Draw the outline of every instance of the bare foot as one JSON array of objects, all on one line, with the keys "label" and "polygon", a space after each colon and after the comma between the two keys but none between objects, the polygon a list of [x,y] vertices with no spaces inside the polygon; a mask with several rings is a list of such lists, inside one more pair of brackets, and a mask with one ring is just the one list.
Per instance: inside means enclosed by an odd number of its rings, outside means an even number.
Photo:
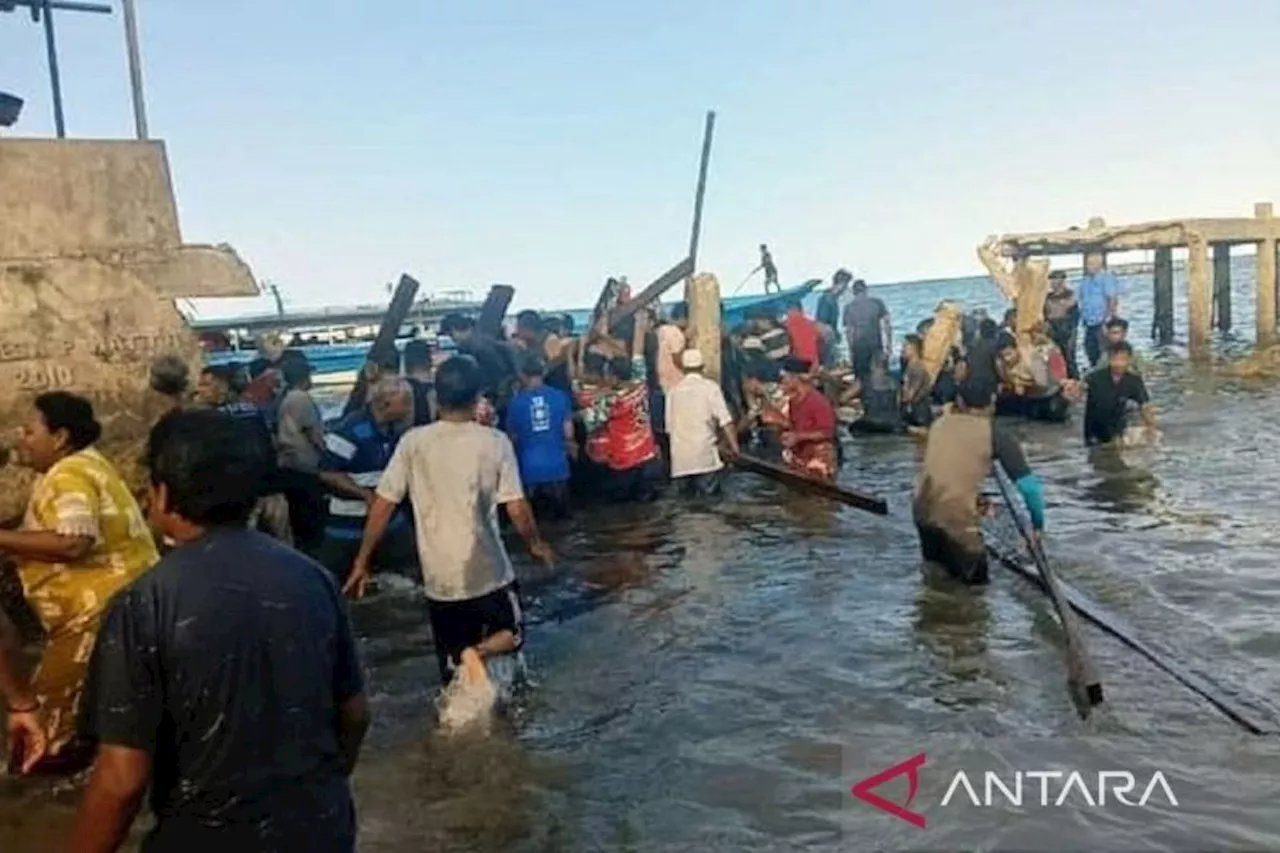
[{"label": "bare foot", "polygon": [[460,656],[461,667],[466,676],[469,683],[476,686],[485,684],[490,680],[482,658],[474,648],[467,648]]}]

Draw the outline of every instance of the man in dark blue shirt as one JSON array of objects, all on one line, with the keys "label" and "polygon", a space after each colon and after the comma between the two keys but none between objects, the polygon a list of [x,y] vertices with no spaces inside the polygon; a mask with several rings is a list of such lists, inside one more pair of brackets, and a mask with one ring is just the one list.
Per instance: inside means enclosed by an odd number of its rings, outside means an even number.
[{"label": "man in dark blue shirt", "polygon": [[91,660],[81,724],[83,734],[98,743],[94,769],[81,801],[70,850],[74,853],[113,853],[122,845],[149,784],[156,821],[142,851],[308,851],[312,853],[352,853],[357,827],[349,781],[369,721],[363,677],[345,607],[333,579],[305,555],[245,527],[264,460],[245,435],[244,426],[221,412],[177,412],[158,423],[147,445],[152,523],[179,546],[118,596],[109,608]]},{"label": "man in dark blue shirt", "polygon": [[572,401],[564,392],[544,383],[545,364],[538,355],[530,353],[525,356],[520,367],[522,388],[511,401],[507,410],[506,427],[516,451],[522,483],[535,510],[543,509],[560,518],[569,515],[568,484],[570,474],[569,457],[578,455],[574,435]]},{"label": "man in dark blue shirt", "polygon": [[[396,377],[381,380],[370,389],[369,403],[340,422],[325,434],[325,448],[320,461],[320,478],[330,493],[325,539],[316,558],[341,581],[345,579],[359,547],[374,491],[402,435],[399,425],[412,416],[413,392],[407,380]],[[412,524],[407,509],[402,506],[393,516],[375,559],[379,568],[418,575],[416,553]]]}]

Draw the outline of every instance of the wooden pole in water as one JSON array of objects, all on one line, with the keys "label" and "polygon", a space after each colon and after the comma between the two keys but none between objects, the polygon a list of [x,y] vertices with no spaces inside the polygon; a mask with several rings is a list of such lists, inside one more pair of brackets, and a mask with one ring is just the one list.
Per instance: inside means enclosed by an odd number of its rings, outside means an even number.
[{"label": "wooden pole in water", "polygon": [[[697,263],[705,192],[709,167],[716,115],[714,111],[708,111],[706,115],[698,179],[695,194],[695,200],[689,250],[689,257],[692,261],[695,273]],[[690,302],[690,295],[693,272],[686,280],[686,303]]]},{"label": "wooden pole in water", "polygon": [[[1270,346],[1276,342],[1277,317],[1277,243],[1274,238],[1262,240],[1257,246],[1256,267],[1256,338],[1259,346]],[[1262,202],[1255,205],[1255,217],[1264,220],[1271,220],[1274,216],[1271,202]]]},{"label": "wooden pole in water", "polygon": [[1225,332],[1230,331],[1232,323],[1231,290],[1231,245],[1217,242],[1213,247],[1213,274],[1215,325],[1218,330]]},{"label": "wooden pole in water", "polygon": [[1210,285],[1207,244],[1201,234],[1191,234],[1188,239],[1188,263],[1187,267],[1188,289],[1188,302],[1189,344],[1193,359],[1202,360],[1209,356],[1209,334],[1212,306],[1212,291]]},{"label": "wooden pole in water", "polygon": [[713,274],[704,273],[695,276],[688,288],[688,315],[694,347],[701,352],[705,365],[704,374],[718,383],[721,377],[721,299],[719,283]]},{"label": "wooden pole in water", "polygon": [[1159,345],[1167,345],[1173,343],[1174,333],[1173,259],[1171,247],[1160,247],[1155,250],[1154,265],[1154,315],[1152,337]]}]

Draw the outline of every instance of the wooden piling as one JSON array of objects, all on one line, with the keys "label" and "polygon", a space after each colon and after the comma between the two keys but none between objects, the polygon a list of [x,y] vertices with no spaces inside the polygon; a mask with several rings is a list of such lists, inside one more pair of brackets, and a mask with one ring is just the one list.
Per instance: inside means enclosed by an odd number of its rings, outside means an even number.
[{"label": "wooden piling", "polygon": [[1154,255],[1154,314],[1152,337],[1155,342],[1161,345],[1171,344],[1174,336],[1174,305],[1172,248],[1168,247],[1156,248]]},{"label": "wooden piling", "polygon": [[[696,268],[702,221],[704,200],[716,117],[715,111],[707,111],[705,119],[704,134],[700,160],[699,174],[695,192],[695,201],[690,240],[689,255],[695,269]],[[692,272],[686,280],[686,300],[688,300],[692,279]]]},{"label": "wooden piling", "polygon": [[1209,273],[1208,246],[1202,234],[1190,234],[1187,239],[1188,253],[1187,275],[1188,283],[1188,320],[1189,332],[1188,339],[1192,357],[1199,360],[1209,355],[1209,338],[1212,310],[1212,292]]},{"label": "wooden piling", "polygon": [[719,282],[713,274],[702,273],[695,276],[689,285],[688,316],[694,347],[700,351],[704,359],[706,376],[718,382],[721,377],[721,300]]},{"label": "wooden piling", "polygon": [[1229,244],[1217,243],[1213,247],[1213,282],[1215,327],[1222,332],[1229,332],[1232,324],[1231,291],[1231,248]]},{"label": "wooden piling", "polygon": [[[1273,238],[1266,238],[1257,244],[1256,267],[1256,338],[1259,346],[1270,346],[1276,342],[1277,320],[1277,241]],[[1271,202],[1263,202],[1255,205],[1255,218],[1262,220],[1271,220],[1274,216]]]}]

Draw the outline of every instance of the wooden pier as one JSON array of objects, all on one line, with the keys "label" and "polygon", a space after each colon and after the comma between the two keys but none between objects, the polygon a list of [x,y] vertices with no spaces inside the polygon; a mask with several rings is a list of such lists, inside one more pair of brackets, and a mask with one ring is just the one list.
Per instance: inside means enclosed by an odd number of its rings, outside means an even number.
[{"label": "wooden pier", "polygon": [[[977,252],[999,286],[1014,300],[1018,296],[1018,281],[1034,277],[1036,291],[1046,286],[1037,280],[1047,273],[1047,264],[1032,262],[1035,257],[1080,254],[1154,250],[1154,289],[1155,321],[1152,335],[1159,344],[1172,342],[1174,319],[1173,276],[1173,250],[1187,249],[1188,339],[1193,356],[1201,357],[1208,354],[1211,327],[1227,332],[1231,327],[1231,247],[1252,244],[1256,249],[1256,337],[1259,348],[1277,344],[1277,243],[1280,239],[1280,219],[1274,218],[1271,202],[1256,203],[1254,218],[1187,219],[1109,226],[1100,218],[1091,219],[1087,227],[1061,231],[993,236]],[[1012,271],[1004,264],[1012,259]]]}]

